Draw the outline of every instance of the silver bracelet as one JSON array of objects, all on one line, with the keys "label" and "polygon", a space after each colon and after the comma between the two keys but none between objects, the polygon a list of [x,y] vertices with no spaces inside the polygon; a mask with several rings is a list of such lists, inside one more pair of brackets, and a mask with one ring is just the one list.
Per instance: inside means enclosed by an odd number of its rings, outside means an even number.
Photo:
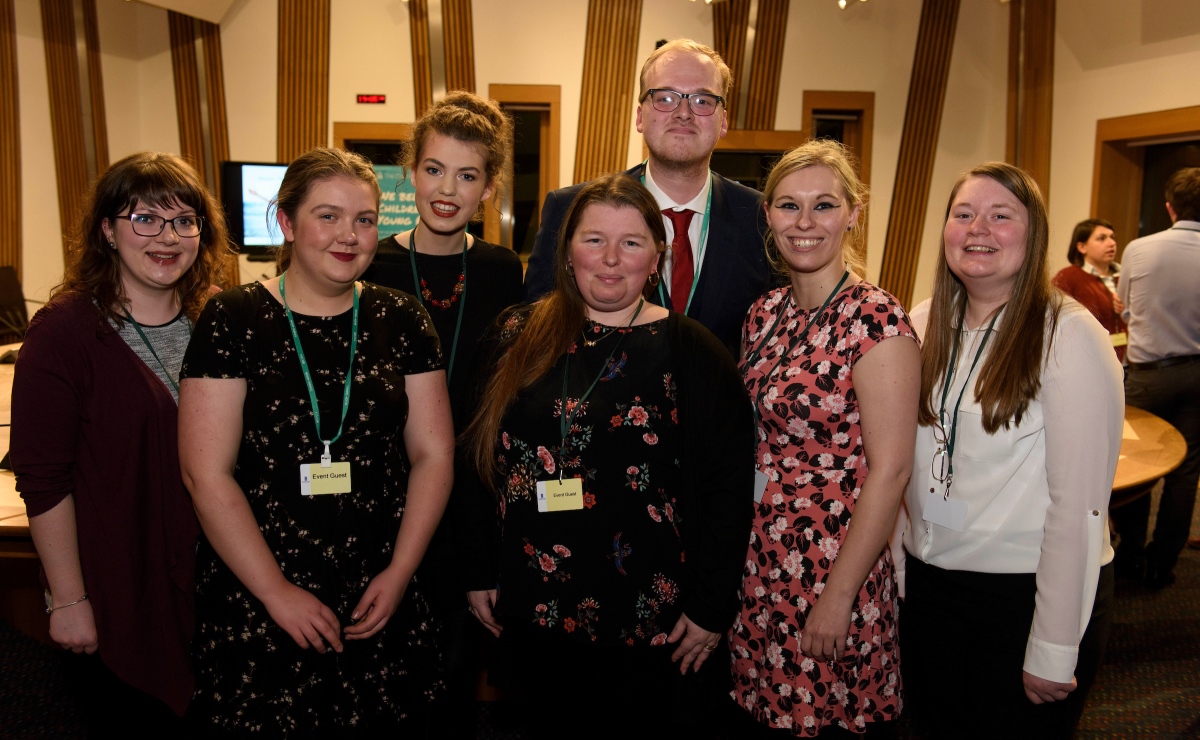
[{"label": "silver bracelet", "polygon": [[89,599],[86,591],[82,597],[72,602],[58,606],[54,606],[50,592],[46,589],[45,594],[46,612],[48,615],[59,609],[61,609],[76,605]]}]

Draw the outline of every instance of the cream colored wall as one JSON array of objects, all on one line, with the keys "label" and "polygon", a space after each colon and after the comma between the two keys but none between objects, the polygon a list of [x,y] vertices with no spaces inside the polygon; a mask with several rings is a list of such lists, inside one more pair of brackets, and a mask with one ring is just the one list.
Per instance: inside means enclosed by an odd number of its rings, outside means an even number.
[{"label": "cream colored wall", "polygon": [[[278,11],[277,0],[236,0],[221,22],[222,56],[231,159],[237,161],[259,161],[272,162],[276,161]],[[347,3],[334,3],[335,9]]]},{"label": "cream colored wall", "polygon": [[[22,289],[28,298],[44,301],[48,299],[50,289],[60,282],[63,265],[62,245],[49,104],[47,94],[47,78],[39,0],[14,0],[20,111],[22,227]],[[30,314],[37,309],[37,305],[30,304]]]},{"label": "cream colored wall", "polygon": [[[1074,224],[1092,216],[1105,218],[1107,214],[1090,212],[1097,121],[1101,119],[1200,105],[1200,85],[1196,81],[1196,71],[1200,69],[1200,32],[1172,39],[1117,49],[1120,57],[1132,60],[1106,65],[1082,57],[1060,31],[1056,48],[1050,196],[1050,267],[1052,275],[1067,264],[1066,253]],[[1063,21],[1064,7],[1070,11],[1080,0],[1060,0],[1059,21]],[[1200,21],[1191,21],[1191,29],[1200,31]],[[1144,58],[1162,50],[1173,52],[1150,58]]]},{"label": "cream colored wall", "polygon": [[[1008,6],[989,0],[965,0],[960,7],[943,111],[926,212],[920,252],[910,307],[930,297],[944,222],[945,206],[951,186],[960,173],[984,161],[1005,159],[1007,108]],[[894,162],[890,178],[894,181]]]},{"label": "cream colored wall", "polygon": [[520,84],[557,85],[561,86],[560,186],[572,185],[582,78],[584,44],[587,16],[587,0],[560,0],[551,6],[542,0],[507,0],[503,2],[473,2],[473,24],[477,91],[486,96],[490,84]]},{"label": "cream colored wall", "polygon": [[[780,91],[775,126],[779,130],[802,129],[803,90],[874,91],[875,109],[868,236],[868,279],[878,279],[892,193],[921,3],[905,2],[852,3],[844,12],[834,2],[808,2],[791,4],[782,62]],[[991,2],[995,0],[965,0],[969,2]]]},{"label": "cream colored wall", "polygon": [[[333,122],[413,122],[415,114],[409,16],[407,4],[396,0],[356,0],[348,3],[333,3],[331,11],[331,40],[329,96],[329,135],[332,142]],[[385,104],[357,104],[356,94],[381,94],[388,96]]]}]

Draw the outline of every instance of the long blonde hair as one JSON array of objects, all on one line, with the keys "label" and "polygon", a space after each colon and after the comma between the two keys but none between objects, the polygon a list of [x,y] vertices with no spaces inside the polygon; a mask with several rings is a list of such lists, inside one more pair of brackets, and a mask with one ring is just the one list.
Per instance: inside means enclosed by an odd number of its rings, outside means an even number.
[{"label": "long blonde hair", "polygon": [[635,208],[644,219],[659,252],[665,250],[665,228],[657,203],[644,185],[622,172],[603,176],[585,185],[569,206],[559,233],[555,267],[556,289],[535,303],[518,337],[499,360],[483,394],[474,419],[462,435],[470,459],[487,485],[493,485],[498,471],[494,450],[503,418],[518,394],[532,386],[548,372],[568,350],[584,326],[586,306],[569,264],[571,241],[587,208],[595,204]]},{"label": "long blonde hair", "polygon": [[[1002,185],[1026,207],[1028,214],[1025,258],[1015,279],[1012,292],[991,341],[991,348],[980,370],[975,386],[974,399],[982,405],[984,429],[989,435],[1012,424],[1020,424],[1023,415],[1040,390],[1044,359],[1056,326],[1062,297],[1051,287],[1046,268],[1048,245],[1048,222],[1046,205],[1036,182],[1025,170],[1001,162],[986,162],[959,176],[951,191],[946,210],[946,220],[959,190],[970,177],[987,177]],[[933,397],[950,362],[954,338],[965,309],[967,296],[964,284],[948,267],[943,233],[936,269],[936,275],[927,331],[923,340],[919,424],[927,426],[937,421]]]}]

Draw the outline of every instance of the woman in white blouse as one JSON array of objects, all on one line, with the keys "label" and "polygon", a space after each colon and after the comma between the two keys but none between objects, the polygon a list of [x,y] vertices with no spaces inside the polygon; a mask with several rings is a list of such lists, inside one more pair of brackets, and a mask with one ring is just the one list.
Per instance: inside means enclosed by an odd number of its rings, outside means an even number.
[{"label": "woman in white blouse", "polygon": [[908,708],[915,722],[933,737],[1071,737],[1098,664],[1111,620],[1112,556],[1107,527],[1107,506],[1120,444],[1123,419],[1122,374],[1105,331],[1084,307],[1051,288],[1046,269],[1048,231],[1046,207],[1035,181],[1024,171],[1003,163],[984,163],[959,178],[950,195],[933,297],[910,314],[923,340],[921,408],[913,474],[905,497],[909,520],[902,539],[907,555],[900,634]]}]

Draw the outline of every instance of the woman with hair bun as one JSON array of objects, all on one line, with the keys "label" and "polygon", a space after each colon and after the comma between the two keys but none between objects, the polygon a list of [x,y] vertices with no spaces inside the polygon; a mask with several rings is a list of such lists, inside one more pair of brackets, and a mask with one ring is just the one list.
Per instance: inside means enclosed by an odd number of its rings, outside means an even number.
[{"label": "woman with hair bun", "polygon": [[96,182],[68,257],[63,281],[31,322],[14,371],[11,460],[30,518],[30,530],[46,575],[50,637],[62,647],[80,655],[69,663],[87,724],[94,733],[176,737],[194,688],[188,654],[194,619],[194,549],[199,527],[180,477],[176,430],[179,369],[195,322],[229,251],[223,212],[190,165],[172,154],[142,152],[113,163]]}]

